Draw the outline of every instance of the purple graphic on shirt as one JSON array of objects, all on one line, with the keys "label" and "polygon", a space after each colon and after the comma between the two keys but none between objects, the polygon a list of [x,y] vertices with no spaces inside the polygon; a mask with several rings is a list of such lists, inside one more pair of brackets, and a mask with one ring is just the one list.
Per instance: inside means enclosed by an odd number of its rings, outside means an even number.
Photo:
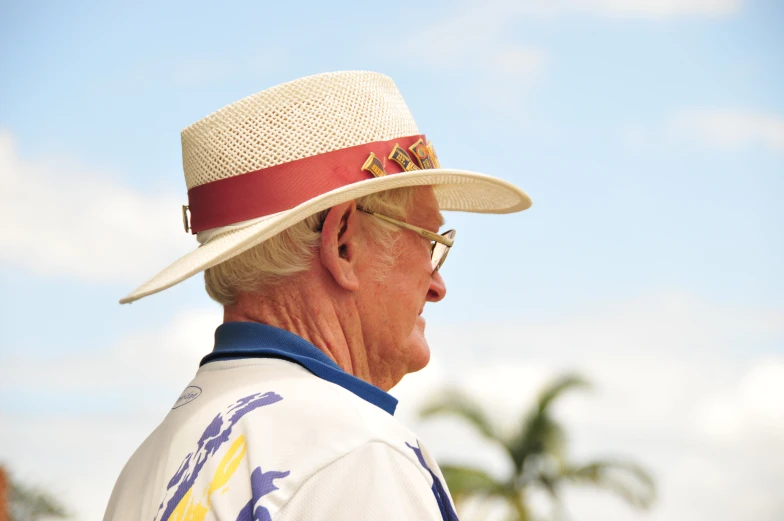
[{"label": "purple graphic on shirt", "polygon": [[418,441],[416,448],[406,442],[406,445],[413,450],[419,462],[430,474],[433,480],[433,485],[431,489],[437,502],[443,521],[459,521],[445,488],[439,479],[426,463]]},{"label": "purple graphic on shirt", "polygon": [[278,489],[278,487],[274,484],[274,480],[288,476],[290,471],[281,472],[275,471],[262,472],[261,467],[257,467],[251,475],[252,498],[242,509],[237,517],[236,521],[271,521],[270,513],[267,509],[261,506],[257,506],[254,511],[253,507],[263,496]]},{"label": "purple graphic on shirt", "polygon": [[[208,459],[220,449],[230,438],[234,425],[246,414],[260,407],[272,404],[282,400],[281,396],[273,392],[252,394],[240,399],[229,407],[225,413],[220,413],[211,421],[198,441],[196,451],[187,455],[176,472],[167,485],[167,493],[158,510],[157,521],[167,521],[178,504],[191,488]],[[228,416],[227,420],[223,416]]]}]

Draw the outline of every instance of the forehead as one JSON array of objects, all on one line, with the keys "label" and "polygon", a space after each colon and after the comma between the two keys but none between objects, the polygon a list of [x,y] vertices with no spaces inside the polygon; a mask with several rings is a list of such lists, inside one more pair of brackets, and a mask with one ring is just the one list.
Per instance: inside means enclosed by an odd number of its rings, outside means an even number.
[{"label": "forehead", "polygon": [[408,213],[408,219],[412,224],[416,224],[424,227],[433,229],[437,231],[445,222],[439,208],[438,202],[434,194],[433,188],[429,186],[425,186],[417,188],[412,207]]}]

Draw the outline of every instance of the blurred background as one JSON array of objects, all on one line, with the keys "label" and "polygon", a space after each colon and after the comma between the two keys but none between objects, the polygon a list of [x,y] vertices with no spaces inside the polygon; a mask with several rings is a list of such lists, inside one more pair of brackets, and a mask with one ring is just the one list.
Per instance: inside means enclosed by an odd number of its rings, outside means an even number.
[{"label": "blurred background", "polygon": [[[201,276],[126,307],[116,301],[197,243],[182,230],[180,206],[186,203],[178,131],[227,104],[275,84],[320,72],[361,68],[383,72],[395,79],[422,130],[434,142],[444,166],[474,170],[510,180],[530,193],[535,206],[519,215],[493,216],[449,213],[446,222],[460,233],[443,271],[449,297],[426,310],[432,363],[391,391],[401,400],[397,415],[418,434],[442,464],[477,470],[475,484],[508,480],[516,468],[502,448],[453,415],[419,415],[455,387],[476,404],[498,438],[509,439],[526,424],[542,390],[567,375],[592,384],[569,387],[547,407],[551,443],[530,468],[547,469],[554,462],[622,461],[639,465],[656,484],[656,498],[646,511],[601,488],[558,482],[556,503],[542,484],[532,484],[524,499],[533,519],[772,521],[784,518],[784,3],[777,0],[626,0],[327,2],[18,2],[0,1],[0,221],[0,463],[31,498],[37,488],[57,498],[74,520],[99,521],[124,462],[169,410],[209,349],[222,312],[204,293]],[[504,518],[503,499],[462,504],[462,520]]]}]

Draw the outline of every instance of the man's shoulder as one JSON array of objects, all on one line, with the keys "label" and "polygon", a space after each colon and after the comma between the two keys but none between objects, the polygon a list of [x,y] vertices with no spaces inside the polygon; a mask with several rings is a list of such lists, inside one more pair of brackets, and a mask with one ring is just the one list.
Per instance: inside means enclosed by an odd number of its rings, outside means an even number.
[{"label": "man's shoulder", "polygon": [[203,367],[174,404],[166,419],[135,454],[118,483],[111,510],[121,509],[136,496],[131,491],[148,491],[163,498],[160,509],[148,516],[163,520],[178,503],[181,492],[189,488],[211,490],[218,476],[224,476],[230,486],[224,500],[247,501],[242,478],[228,476],[239,473],[277,476],[275,484],[279,490],[267,498],[271,512],[280,508],[313,476],[339,461],[348,462],[352,454],[362,455],[359,475],[376,464],[386,464],[395,456],[427,482],[430,475],[419,463],[416,437],[390,414],[339,386],[321,379],[296,364],[274,359],[244,359],[213,362]]},{"label": "man's shoulder", "polygon": [[191,403],[198,406],[189,411],[190,404],[173,410],[167,419],[177,423],[179,418],[190,423],[192,417],[212,414],[222,408],[234,408],[239,403],[261,400],[267,402],[244,414],[238,424],[241,430],[263,430],[265,437],[276,436],[273,431],[300,432],[314,439],[325,440],[333,436],[359,444],[368,441],[382,441],[390,437],[408,439],[414,435],[389,413],[340,386],[317,377],[299,365],[281,359],[241,359],[214,362],[202,367],[189,388],[197,387],[200,396]]},{"label": "man's shoulder", "polygon": [[[226,440],[225,445],[236,443],[242,447],[249,466],[291,472],[286,487],[291,494],[310,476],[353,453],[369,446],[386,448],[372,453],[381,455],[384,450],[399,453],[415,468],[419,468],[415,451],[410,449],[417,443],[416,436],[392,415],[341,386],[319,378],[297,364],[277,359],[244,359],[212,363],[199,372],[193,383],[202,387],[205,399],[200,411],[193,410],[199,421],[188,420],[187,435],[178,437],[183,441],[190,439],[191,449],[182,448],[181,452],[190,452],[200,440],[213,437]],[[169,415],[178,416],[178,408]]]}]

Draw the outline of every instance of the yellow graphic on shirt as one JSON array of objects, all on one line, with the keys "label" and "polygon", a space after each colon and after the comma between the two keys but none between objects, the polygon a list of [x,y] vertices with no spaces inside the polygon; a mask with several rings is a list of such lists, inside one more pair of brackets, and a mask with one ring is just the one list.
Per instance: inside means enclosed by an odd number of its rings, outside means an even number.
[{"label": "yellow graphic on shirt", "polygon": [[245,436],[240,435],[230,448],[219,464],[209,488],[208,495],[212,495],[217,490],[225,486],[238,467],[246,452]]},{"label": "yellow graphic on shirt", "polygon": [[194,493],[193,487],[185,494],[172,513],[169,521],[202,521],[211,508],[210,496],[215,492],[226,486],[229,480],[233,476],[246,452],[246,445],[244,436],[240,435],[230,447],[220,462],[208,487],[202,489],[198,497]]}]

